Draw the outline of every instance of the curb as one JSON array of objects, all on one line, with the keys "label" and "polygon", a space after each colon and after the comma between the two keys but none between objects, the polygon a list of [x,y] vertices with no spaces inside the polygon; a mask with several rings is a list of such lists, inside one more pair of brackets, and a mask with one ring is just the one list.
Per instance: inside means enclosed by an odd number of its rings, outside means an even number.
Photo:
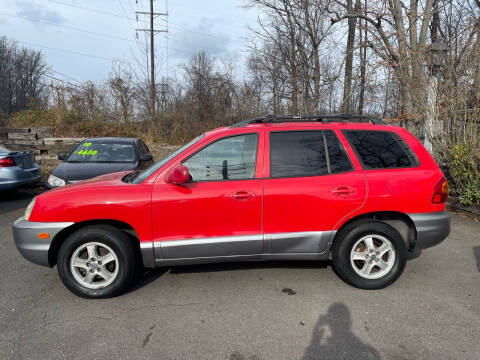
[{"label": "curb", "polygon": [[480,206],[469,206],[461,204],[459,200],[455,198],[449,198],[447,201],[447,208],[452,211],[457,212],[463,213],[470,216],[475,218],[475,219],[480,221]]}]

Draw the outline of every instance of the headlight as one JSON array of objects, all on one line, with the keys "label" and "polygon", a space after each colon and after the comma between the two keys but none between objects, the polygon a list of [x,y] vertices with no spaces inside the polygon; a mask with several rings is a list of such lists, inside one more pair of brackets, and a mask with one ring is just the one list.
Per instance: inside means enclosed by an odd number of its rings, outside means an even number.
[{"label": "headlight", "polygon": [[47,181],[50,186],[55,187],[65,186],[65,182],[64,180],[57,177],[53,175],[49,175],[48,179]]},{"label": "headlight", "polygon": [[33,198],[29,204],[28,205],[25,212],[24,219],[24,220],[28,221],[33,210],[35,204],[36,198]]}]

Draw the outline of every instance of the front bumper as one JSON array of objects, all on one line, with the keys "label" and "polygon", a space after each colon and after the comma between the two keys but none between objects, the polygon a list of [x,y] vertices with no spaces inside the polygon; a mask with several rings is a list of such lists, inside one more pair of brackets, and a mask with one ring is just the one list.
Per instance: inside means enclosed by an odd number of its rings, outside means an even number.
[{"label": "front bumper", "polygon": [[408,214],[415,226],[417,234],[415,248],[420,249],[425,249],[437,245],[447,238],[450,232],[450,216],[447,212],[443,211],[442,212],[424,213]]},{"label": "front bumper", "polygon": [[[13,223],[13,234],[16,246],[20,253],[28,260],[36,264],[47,266],[50,266],[48,255],[51,244],[54,238],[60,231],[73,224],[73,222],[30,222],[21,218]],[[38,234],[47,232],[50,236],[46,239],[42,239],[38,238]]]}]

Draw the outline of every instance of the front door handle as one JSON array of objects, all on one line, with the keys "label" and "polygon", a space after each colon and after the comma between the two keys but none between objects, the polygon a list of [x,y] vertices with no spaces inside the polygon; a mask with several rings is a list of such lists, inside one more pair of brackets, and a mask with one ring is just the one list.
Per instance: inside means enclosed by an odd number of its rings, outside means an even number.
[{"label": "front door handle", "polygon": [[331,191],[334,195],[341,196],[347,196],[356,193],[356,189],[351,187],[345,186],[341,186],[331,190]]},{"label": "front door handle", "polygon": [[253,192],[243,191],[238,191],[238,192],[231,194],[231,197],[236,200],[247,200],[252,199],[256,196],[255,195]]}]

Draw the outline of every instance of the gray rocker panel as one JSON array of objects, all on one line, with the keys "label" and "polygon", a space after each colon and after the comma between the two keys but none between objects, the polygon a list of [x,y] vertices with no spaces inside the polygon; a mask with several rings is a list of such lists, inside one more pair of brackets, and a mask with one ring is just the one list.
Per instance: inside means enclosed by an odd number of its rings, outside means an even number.
[{"label": "gray rocker panel", "polygon": [[170,265],[197,264],[201,263],[262,260],[320,260],[327,259],[332,240],[336,231],[313,231],[311,232],[302,232],[239,236],[218,237],[165,241],[141,244],[141,249],[144,265],[148,267]]}]

